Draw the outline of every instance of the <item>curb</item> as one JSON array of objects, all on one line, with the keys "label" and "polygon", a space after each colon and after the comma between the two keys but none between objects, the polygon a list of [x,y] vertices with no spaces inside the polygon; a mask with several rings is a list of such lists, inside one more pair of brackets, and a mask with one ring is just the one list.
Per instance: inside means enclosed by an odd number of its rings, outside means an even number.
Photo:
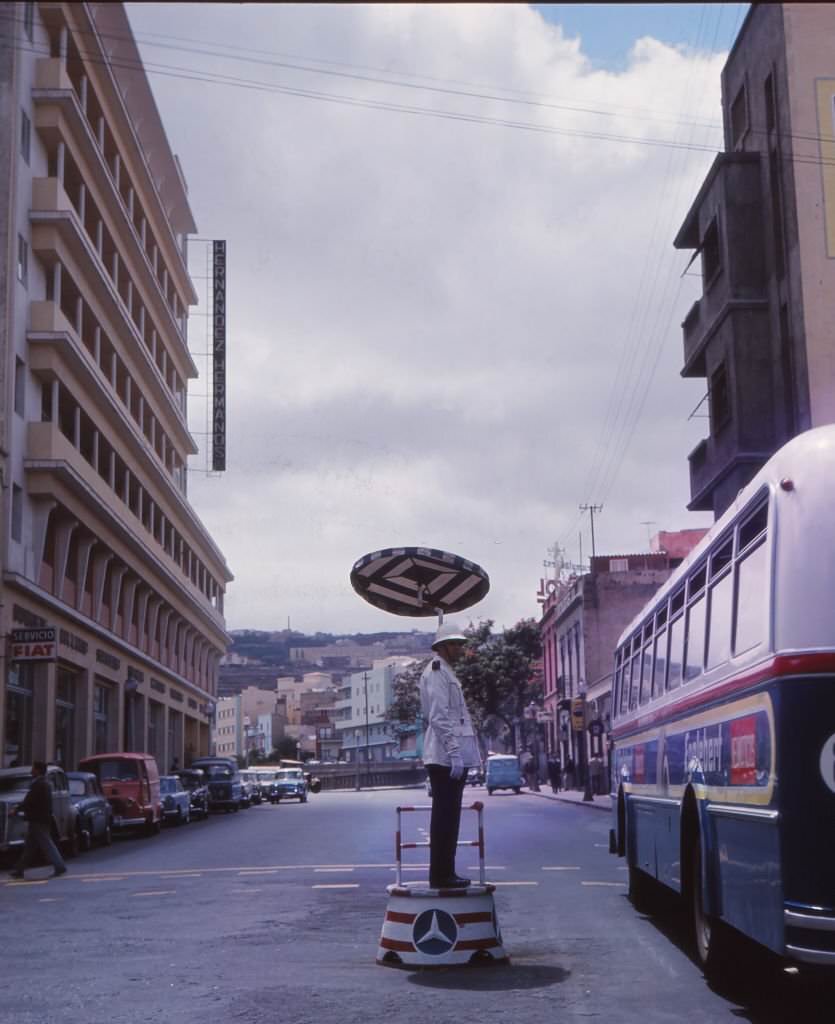
[{"label": "curb", "polygon": [[565,803],[606,812],[611,812],[611,806],[607,806],[594,800],[590,801],[579,800],[548,793],[532,791],[528,788],[527,792],[532,795],[548,800]]}]

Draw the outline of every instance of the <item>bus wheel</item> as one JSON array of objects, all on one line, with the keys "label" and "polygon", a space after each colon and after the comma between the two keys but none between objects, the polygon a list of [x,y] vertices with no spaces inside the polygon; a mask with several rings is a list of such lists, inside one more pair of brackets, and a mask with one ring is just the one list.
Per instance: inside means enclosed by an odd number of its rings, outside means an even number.
[{"label": "bus wheel", "polygon": [[698,961],[706,976],[716,980],[730,963],[728,930],[722,922],[708,914],[704,908],[702,884],[702,856],[700,839],[698,833],[694,839],[691,859],[691,875],[690,880],[692,921],[696,952]]}]

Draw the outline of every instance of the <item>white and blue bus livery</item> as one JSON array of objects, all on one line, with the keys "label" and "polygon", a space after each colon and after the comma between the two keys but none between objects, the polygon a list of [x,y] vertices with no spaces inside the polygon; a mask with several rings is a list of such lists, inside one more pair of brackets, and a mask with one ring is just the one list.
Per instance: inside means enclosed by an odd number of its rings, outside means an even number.
[{"label": "white and blue bus livery", "polygon": [[611,775],[614,819],[610,848],[627,859],[631,895],[636,904],[648,900],[657,882],[683,895],[692,913],[697,952],[706,970],[721,964],[724,949],[736,930],[791,961],[835,965],[835,425],[800,434],[773,456],[621,636],[615,657]]}]

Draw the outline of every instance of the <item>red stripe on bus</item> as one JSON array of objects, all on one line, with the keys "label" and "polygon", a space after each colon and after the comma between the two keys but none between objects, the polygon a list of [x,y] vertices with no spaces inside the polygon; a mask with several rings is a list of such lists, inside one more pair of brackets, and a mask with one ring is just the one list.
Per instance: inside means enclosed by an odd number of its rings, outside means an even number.
[{"label": "red stripe on bus", "polygon": [[615,728],[612,738],[619,739],[630,733],[643,731],[649,727],[679,716],[709,703],[726,698],[735,693],[767,680],[796,675],[835,673],[835,653],[817,653],[775,656],[767,662],[751,670],[744,672],[709,689],[700,691],[635,719],[631,722]]},{"label": "red stripe on bus", "polygon": [[493,948],[498,947],[500,942],[495,938],[485,938],[481,939],[463,940],[455,944],[454,951],[467,950],[473,950]]},{"label": "red stripe on bus", "polygon": [[380,940],[380,946],[383,948],[396,951],[409,952],[415,951],[415,947],[412,943],[398,940],[390,939],[386,937],[382,937]]},{"label": "red stripe on bus", "polygon": [[473,912],[453,915],[455,922],[460,925],[473,923],[492,922],[492,914],[489,912]]},{"label": "red stripe on bus", "polygon": [[412,924],[416,918],[417,914],[411,914],[393,911],[387,911],[386,916],[386,920],[397,923]]}]

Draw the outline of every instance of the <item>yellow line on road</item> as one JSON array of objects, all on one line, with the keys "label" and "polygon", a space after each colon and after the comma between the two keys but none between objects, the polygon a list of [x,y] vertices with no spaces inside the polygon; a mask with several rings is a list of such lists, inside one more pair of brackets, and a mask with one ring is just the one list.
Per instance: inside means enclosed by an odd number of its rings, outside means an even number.
[{"label": "yellow line on road", "polygon": [[177,890],[158,890],[156,891],[146,891],[133,893],[132,896],[137,897],[160,896],[164,895],[175,894]]},{"label": "yellow line on road", "polygon": [[598,881],[580,881],[582,886],[614,887],[625,887],[627,883],[620,882]]},{"label": "yellow line on road", "polygon": [[332,883],[330,884],[316,884],[312,885],[312,889],[335,889],[358,888],[360,883]]}]

